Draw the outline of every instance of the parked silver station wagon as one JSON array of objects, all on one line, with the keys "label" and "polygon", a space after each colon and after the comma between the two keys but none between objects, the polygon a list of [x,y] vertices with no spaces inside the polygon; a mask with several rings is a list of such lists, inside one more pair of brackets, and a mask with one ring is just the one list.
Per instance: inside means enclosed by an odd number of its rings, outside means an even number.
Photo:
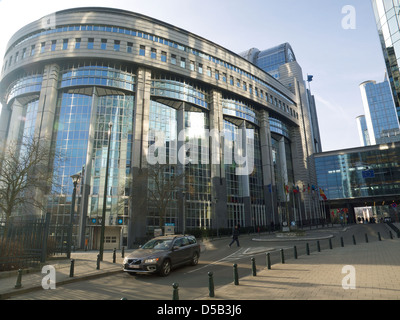
[{"label": "parked silver station wagon", "polygon": [[200,246],[195,237],[188,235],[171,235],[169,236],[165,236],[157,237],[149,241],[138,249],[134,251],[125,258],[123,264],[123,270],[131,275],[135,275],[137,273],[158,273],[162,276],[168,276],[172,269],[185,264],[197,265],[200,255]]}]

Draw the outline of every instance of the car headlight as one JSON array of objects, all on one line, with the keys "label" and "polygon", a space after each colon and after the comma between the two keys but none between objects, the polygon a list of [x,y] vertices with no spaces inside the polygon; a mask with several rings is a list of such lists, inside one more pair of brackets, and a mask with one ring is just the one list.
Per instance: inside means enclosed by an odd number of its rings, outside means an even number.
[{"label": "car headlight", "polygon": [[127,264],[128,262],[128,257],[125,257],[123,261],[123,264]]},{"label": "car headlight", "polygon": [[153,264],[158,262],[159,258],[149,258],[151,259],[146,259],[144,262],[144,263],[149,264]]}]

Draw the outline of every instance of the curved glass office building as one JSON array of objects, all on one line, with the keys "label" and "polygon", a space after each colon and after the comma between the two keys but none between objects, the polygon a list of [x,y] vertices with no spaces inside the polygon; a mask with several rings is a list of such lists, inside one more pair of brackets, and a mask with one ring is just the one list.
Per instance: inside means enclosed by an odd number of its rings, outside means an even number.
[{"label": "curved glass office building", "polygon": [[[161,225],[174,226],[177,233],[200,228],[218,230],[240,224],[244,227],[268,226],[273,222],[277,224],[288,219],[303,222],[314,217],[307,215],[307,195],[294,196],[285,192],[285,186],[300,186],[317,183],[312,163],[313,147],[305,86],[303,78],[296,78],[287,86],[244,58],[208,40],[169,24],[136,13],[108,8],[77,8],[58,12],[31,23],[19,30],[9,41],[1,70],[0,95],[2,106],[0,133],[1,148],[27,134],[48,142],[55,152],[63,155],[62,161],[50,166],[59,179],[60,185],[52,186],[52,195],[44,197],[53,222],[62,226],[70,223],[73,184],[70,176],[79,173],[81,178],[77,191],[77,206],[74,218],[74,243],[79,247],[98,248],[100,223],[105,203],[105,249],[128,245],[151,234]],[[160,211],[159,201],[154,196],[158,180],[154,174],[156,163],[162,168],[162,179],[174,186],[164,211]],[[40,216],[45,212],[31,212]],[[171,184],[177,177],[179,183]]]}]

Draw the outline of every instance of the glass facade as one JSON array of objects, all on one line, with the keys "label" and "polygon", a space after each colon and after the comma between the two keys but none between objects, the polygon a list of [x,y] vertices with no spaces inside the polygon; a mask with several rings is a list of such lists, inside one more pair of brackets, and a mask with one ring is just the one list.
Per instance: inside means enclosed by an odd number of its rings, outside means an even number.
[{"label": "glass facade", "polygon": [[315,157],[315,161],[318,180],[318,186],[324,190],[326,195],[329,200],[341,199],[364,198],[371,198],[392,195],[397,197],[400,193],[400,145],[397,143],[393,145],[383,145],[359,149],[338,151],[333,153],[320,154]]},{"label": "glass facade", "polygon": [[[34,133],[47,140],[54,151],[61,156],[61,160],[48,162],[58,180],[47,202],[47,208],[55,225],[70,225],[72,195],[74,188],[71,176],[80,172],[81,179],[77,189],[77,202],[73,217],[75,240],[81,244],[88,240],[90,249],[96,248],[100,238],[100,218],[105,210],[106,237],[112,244],[117,237],[123,245],[131,246],[165,224],[174,224],[176,232],[199,229],[228,230],[239,223],[244,227],[269,226],[271,221],[278,222],[277,213],[287,198],[275,194],[276,190],[283,190],[283,184],[294,184],[295,176],[304,177],[307,170],[304,159],[293,165],[293,141],[304,141],[303,135],[309,135],[308,119],[299,119],[297,94],[248,61],[209,41],[186,31],[139,14],[108,8],[78,8],[56,12],[60,24],[51,29],[38,29],[34,22],[18,32],[7,49],[0,84],[0,96],[4,111],[1,121],[11,127],[11,119],[23,119],[18,132],[7,129],[0,131],[0,142],[6,143],[12,138]],[[183,152],[185,163],[167,163],[166,177],[172,180],[183,173],[184,183],[174,186],[165,216],[150,197],[156,182],[150,175],[150,165],[146,158],[157,139],[150,132],[159,133],[163,137],[169,162],[180,145],[197,142]],[[274,67],[295,60],[291,47],[286,44],[260,53],[260,63]],[[217,149],[209,148],[213,137],[207,134],[217,131],[224,136]],[[237,155],[254,169],[246,174],[237,173],[244,166],[235,163]],[[45,210],[36,210],[34,214],[43,215]],[[239,142],[244,133],[247,140]],[[220,157],[221,163],[211,163]],[[183,142],[179,139],[184,129]],[[270,195],[265,189],[270,184]],[[107,25],[112,22],[123,26]],[[109,122],[113,128],[109,134]],[[247,152],[251,147],[255,153]]]},{"label": "glass facade", "polygon": [[400,141],[400,127],[392,95],[388,81],[385,80],[383,83],[377,83],[371,80],[360,85],[365,114],[365,118],[368,130],[369,143],[372,145],[392,142],[396,141]]},{"label": "glass facade", "polygon": [[398,13],[400,9],[400,0],[372,0],[372,4],[374,13],[379,36],[385,61],[388,75],[397,112],[397,116],[400,118],[400,73],[399,69],[400,49],[400,27]]}]

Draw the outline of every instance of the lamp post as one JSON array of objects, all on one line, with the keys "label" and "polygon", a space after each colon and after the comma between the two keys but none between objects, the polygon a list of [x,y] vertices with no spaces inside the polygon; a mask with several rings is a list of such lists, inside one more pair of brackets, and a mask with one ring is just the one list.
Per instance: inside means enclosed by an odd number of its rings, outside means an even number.
[{"label": "lamp post", "polygon": [[70,221],[68,233],[67,253],[67,258],[70,259],[71,255],[72,234],[73,228],[73,220],[75,211],[75,207],[76,191],[77,185],[80,179],[80,172],[79,174],[75,174],[71,176],[73,183],[74,188],[73,189],[73,190],[70,213]]},{"label": "lamp post", "polygon": [[106,213],[107,197],[108,182],[109,168],[110,148],[111,134],[112,128],[112,124],[111,122],[107,125],[109,126],[108,135],[107,156],[106,166],[105,181],[104,191],[103,206],[102,214],[101,227],[100,244],[99,257],[100,261],[103,261],[104,244],[105,224]]}]

